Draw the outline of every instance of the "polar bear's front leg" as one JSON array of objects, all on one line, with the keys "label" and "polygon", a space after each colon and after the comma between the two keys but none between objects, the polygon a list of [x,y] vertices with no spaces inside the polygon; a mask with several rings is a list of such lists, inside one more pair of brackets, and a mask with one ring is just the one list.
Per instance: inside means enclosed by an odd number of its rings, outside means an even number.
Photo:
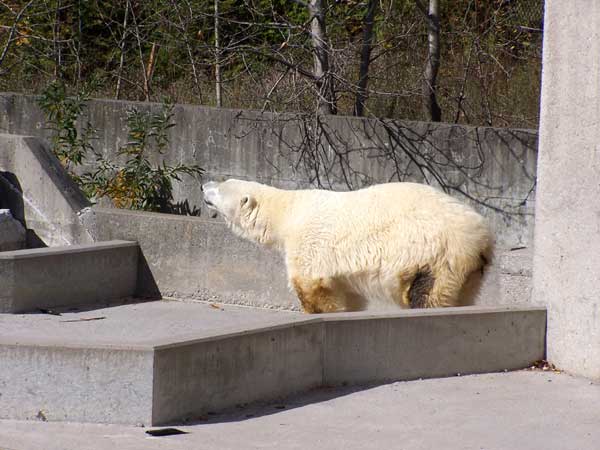
[{"label": "polar bear's front leg", "polygon": [[325,313],[346,311],[347,307],[343,292],[336,288],[336,282],[331,278],[323,278],[311,279],[294,276],[290,278],[291,284],[296,292],[305,313]]}]

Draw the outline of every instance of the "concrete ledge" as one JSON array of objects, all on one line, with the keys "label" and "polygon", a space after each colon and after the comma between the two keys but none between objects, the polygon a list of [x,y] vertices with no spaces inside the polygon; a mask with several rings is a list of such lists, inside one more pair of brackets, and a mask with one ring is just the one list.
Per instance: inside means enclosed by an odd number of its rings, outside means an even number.
[{"label": "concrete ledge", "polygon": [[137,281],[139,249],[137,243],[124,241],[110,241],[96,244],[11,251],[0,253],[0,313],[14,313],[34,311],[40,308],[50,308],[79,305],[92,305],[135,295]]},{"label": "concrete ledge", "polygon": [[408,311],[401,315],[360,318],[350,316],[326,319],[326,341],[324,369],[324,383],[332,385],[380,382],[451,376],[459,374],[480,373],[523,368],[533,361],[543,359],[545,344],[545,308],[508,308],[465,307],[423,311]]},{"label": "concrete ledge", "polygon": [[[400,312],[392,315],[349,313],[314,316],[264,311],[265,320],[256,322],[257,310],[219,311],[207,305],[153,302],[138,306],[135,313],[120,311],[124,318],[129,317],[130,329],[120,339],[111,329],[110,313],[107,309],[107,320],[77,323],[77,329],[60,323],[54,328],[53,343],[49,344],[42,330],[37,331],[39,337],[22,340],[23,333],[0,332],[0,418],[27,419],[38,409],[44,409],[47,420],[63,420],[157,425],[194,419],[208,412],[230,408],[238,404],[275,399],[321,385],[364,384],[516,369],[525,367],[545,356],[546,309],[511,307],[504,308],[472,307]],[[163,330],[185,330],[191,315],[219,319],[235,313],[238,317],[227,326],[207,332],[179,332],[163,334]],[[93,331],[94,335],[113,337],[97,345],[72,342],[72,333],[88,334]],[[155,338],[147,338],[147,322],[134,320],[142,311],[156,310],[150,319],[158,333]],[[102,391],[105,397],[99,403],[94,396],[101,390],[91,385],[92,380],[102,380],[110,373],[110,388]],[[73,389],[62,380],[79,380],[92,392],[89,399],[81,395],[84,389]],[[166,313],[165,308],[181,311],[179,316]],[[8,321],[2,325],[4,330],[12,329]],[[245,325],[244,316],[256,325]],[[135,365],[135,384],[130,380]],[[147,387],[152,386],[151,405]],[[34,397],[27,392],[33,386]],[[47,357],[54,352],[61,357]]]},{"label": "concrete ledge", "polygon": [[268,328],[245,334],[214,339],[205,339],[199,342],[155,350],[154,381],[154,397],[152,418],[155,425],[195,418],[204,413],[223,409],[259,400],[276,398],[320,386],[322,382],[323,346],[325,329],[322,322],[307,322],[298,324]]},{"label": "concrete ledge", "polygon": [[152,381],[153,351],[131,349],[123,350],[100,348],[79,348],[55,346],[0,345],[0,417],[32,420],[71,421],[105,423],[150,423],[152,406]]}]

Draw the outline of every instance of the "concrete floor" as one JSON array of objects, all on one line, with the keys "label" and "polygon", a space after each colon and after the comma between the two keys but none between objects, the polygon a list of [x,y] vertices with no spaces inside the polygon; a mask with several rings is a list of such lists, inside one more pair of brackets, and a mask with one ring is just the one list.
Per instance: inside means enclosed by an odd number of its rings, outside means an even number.
[{"label": "concrete floor", "polygon": [[49,314],[0,314],[0,343],[29,343],[59,344],[124,346],[142,344],[191,335],[196,339],[231,332],[310,319],[307,315],[296,312],[263,309],[220,304],[211,304],[187,301],[163,301],[126,304],[103,308],[78,311],[62,311],[60,316]]},{"label": "concrete floor", "polygon": [[563,374],[537,370],[402,382],[362,389],[323,389],[278,403],[250,407],[221,415],[207,417],[206,421],[178,428],[189,434],[164,437],[151,437],[145,434],[146,429],[126,426],[39,422],[0,421],[0,450],[43,450],[226,449],[392,449],[497,450],[501,449],[596,450],[600,447],[600,383]]}]

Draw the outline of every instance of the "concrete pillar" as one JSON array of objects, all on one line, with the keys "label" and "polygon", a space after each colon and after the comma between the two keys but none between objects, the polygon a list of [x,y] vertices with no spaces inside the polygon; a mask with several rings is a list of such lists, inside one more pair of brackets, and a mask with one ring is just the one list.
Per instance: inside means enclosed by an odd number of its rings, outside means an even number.
[{"label": "concrete pillar", "polygon": [[568,372],[600,379],[600,2],[592,0],[546,0],[538,171],[534,248],[533,301],[546,304],[549,310],[547,339],[548,359]]}]

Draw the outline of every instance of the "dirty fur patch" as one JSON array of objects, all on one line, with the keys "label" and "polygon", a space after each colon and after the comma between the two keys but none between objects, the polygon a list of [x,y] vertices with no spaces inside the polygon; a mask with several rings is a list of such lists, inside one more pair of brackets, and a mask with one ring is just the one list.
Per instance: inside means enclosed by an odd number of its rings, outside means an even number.
[{"label": "dirty fur patch", "polygon": [[294,278],[292,284],[297,294],[303,309],[307,313],[323,313],[343,311],[345,308],[339,302],[334,294],[332,287],[325,279],[319,279],[307,281]]},{"label": "dirty fur patch", "polygon": [[434,284],[435,279],[429,268],[427,267],[418,272],[412,282],[408,292],[408,296],[410,308],[425,308],[429,306],[429,295]]}]

